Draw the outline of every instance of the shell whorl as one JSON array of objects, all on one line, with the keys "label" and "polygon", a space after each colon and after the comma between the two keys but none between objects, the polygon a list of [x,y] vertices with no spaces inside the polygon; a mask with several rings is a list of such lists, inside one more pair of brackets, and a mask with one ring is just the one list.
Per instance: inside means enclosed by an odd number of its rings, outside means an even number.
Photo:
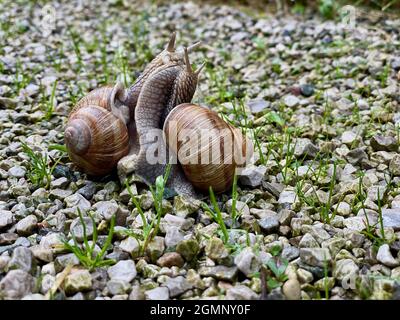
[{"label": "shell whorl", "polygon": [[116,165],[119,160],[129,152],[129,143],[128,130],[126,125],[129,120],[129,114],[127,107],[121,103],[124,93],[124,89],[122,85],[118,83],[116,85],[99,88],[92,91],[87,96],[80,100],[69,116],[68,122],[64,134],[66,146],[71,159],[88,174],[97,175],[101,175],[109,173]]},{"label": "shell whorl", "polygon": [[84,120],[80,119],[73,119],[68,125],[65,130],[65,141],[67,146],[70,150],[76,154],[81,155],[86,153],[90,146],[91,140],[91,132],[90,128]]}]

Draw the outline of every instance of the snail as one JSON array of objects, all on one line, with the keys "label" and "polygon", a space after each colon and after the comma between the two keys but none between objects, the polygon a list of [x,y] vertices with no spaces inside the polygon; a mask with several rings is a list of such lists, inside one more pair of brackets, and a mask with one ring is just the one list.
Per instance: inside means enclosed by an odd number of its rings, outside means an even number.
[{"label": "snail", "polygon": [[[167,67],[183,64],[183,52],[175,52],[175,33],[173,33],[165,49],[160,54],[156,56],[130,88],[126,90],[118,82],[114,87],[108,86],[96,89],[80,100],[70,113],[64,134],[66,147],[72,161],[87,173],[91,175],[103,175],[111,172],[121,158],[129,153],[137,153],[139,144],[134,116],[136,104],[141,90],[149,77]],[[199,41],[187,48],[187,53],[198,47]]]},{"label": "snail", "polygon": [[128,116],[129,110],[124,106],[119,103],[118,96],[122,99],[125,92],[121,84],[116,84],[114,87],[108,86],[96,89],[91,92],[85,97],[81,99],[71,112],[68,121],[64,134],[67,150],[72,161],[76,163],[89,174],[94,175],[103,175],[108,173],[117,163],[122,157],[128,154],[129,150],[129,139],[126,125],[128,121]]},{"label": "snail", "polygon": [[[164,174],[167,161],[152,163],[148,161],[149,152],[156,150],[167,155],[177,155],[177,160],[182,161],[181,144],[177,147],[173,145],[174,138],[168,133],[168,129],[177,129],[181,126],[185,129],[208,129],[226,129],[224,135],[232,140],[236,146],[233,152],[246,149],[238,141],[242,138],[240,131],[223,121],[216,113],[204,108],[190,103],[197,87],[198,77],[204,66],[204,62],[196,71],[192,69],[189,59],[189,53],[197,47],[197,43],[179,52],[175,52],[175,32],[167,46],[145,69],[133,85],[126,90],[119,84],[94,90],[81,100],[71,113],[65,132],[66,145],[72,160],[88,173],[98,175],[108,173],[117,165],[119,173],[124,163],[129,163],[129,170],[120,175],[121,179],[132,171],[148,184],[153,184],[158,176]],[[206,191],[210,185],[217,192],[226,191],[231,184],[237,166],[242,164],[234,161],[232,155],[228,159],[230,163],[220,165],[194,164],[184,164],[176,163],[172,165],[168,185],[180,194],[196,195],[194,187],[200,191]],[[164,132],[165,139],[153,139],[160,132]],[[225,141],[216,138],[212,143],[213,147]],[[94,119],[99,116],[99,123]],[[114,130],[111,134],[106,130]],[[186,114],[187,118],[181,117]]]},{"label": "snail", "polygon": [[171,150],[175,153],[182,167],[186,177],[196,189],[203,192],[207,192],[210,185],[216,193],[227,191],[232,185],[233,179],[237,168],[243,166],[248,159],[252,154],[252,145],[241,133],[239,129],[235,128],[220,118],[216,112],[195,104],[186,103],[177,106],[169,113],[164,123],[163,129],[165,140]]}]

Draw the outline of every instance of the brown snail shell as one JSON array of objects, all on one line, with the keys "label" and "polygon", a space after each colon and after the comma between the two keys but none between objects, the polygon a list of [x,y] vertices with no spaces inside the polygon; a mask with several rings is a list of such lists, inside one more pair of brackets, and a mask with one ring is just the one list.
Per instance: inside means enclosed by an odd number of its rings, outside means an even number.
[{"label": "brown snail shell", "polygon": [[194,187],[201,191],[208,192],[210,186],[217,193],[226,191],[231,187],[235,173],[237,167],[243,166],[252,154],[252,146],[250,141],[243,136],[240,130],[227,123],[219,117],[217,113],[204,107],[189,103],[185,103],[174,108],[168,115],[164,123],[164,128],[163,128],[165,140],[169,147],[176,155],[188,180],[192,183]]},{"label": "brown snail shell", "polygon": [[72,161],[80,167],[87,173],[93,175],[103,175],[111,172],[119,160],[129,152],[129,140],[127,127],[122,114],[118,108],[117,97],[124,95],[124,90],[122,86],[118,84],[114,86],[108,86],[96,89],[80,100],[70,114],[64,134],[67,150]]}]

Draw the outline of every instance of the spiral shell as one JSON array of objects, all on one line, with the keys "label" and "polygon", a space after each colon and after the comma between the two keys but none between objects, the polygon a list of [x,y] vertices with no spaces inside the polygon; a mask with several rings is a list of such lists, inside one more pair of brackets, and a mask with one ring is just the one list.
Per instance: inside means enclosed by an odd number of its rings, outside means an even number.
[{"label": "spiral shell", "polygon": [[114,114],[111,110],[116,109],[117,104],[116,100],[118,96],[124,94],[124,89],[119,85],[114,86],[108,86],[96,89],[80,100],[69,116],[64,135],[67,149],[71,160],[84,170],[87,173],[91,175],[103,175],[111,172],[121,158],[129,153],[129,140],[127,127],[122,117]]},{"label": "spiral shell", "polygon": [[171,111],[167,117],[163,128],[165,140],[169,147],[176,155],[188,180],[200,191],[207,192],[210,186],[217,193],[226,191],[231,187],[235,173],[237,167],[243,166],[252,154],[252,144],[241,133],[238,129],[227,123],[220,118],[217,113],[204,107],[193,104],[186,103],[178,106]]}]

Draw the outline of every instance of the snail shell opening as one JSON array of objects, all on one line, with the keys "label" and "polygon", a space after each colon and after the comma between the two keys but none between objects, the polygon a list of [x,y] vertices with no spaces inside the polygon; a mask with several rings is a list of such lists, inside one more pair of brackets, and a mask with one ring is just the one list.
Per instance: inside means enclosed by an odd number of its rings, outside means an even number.
[{"label": "snail shell opening", "polygon": [[217,193],[226,191],[231,187],[235,173],[237,167],[244,166],[251,155],[247,153],[249,141],[242,135],[240,131],[221,119],[217,113],[204,107],[192,104],[181,104],[173,109],[166,118],[163,129],[166,142],[171,150],[176,154],[179,161],[188,180],[200,191],[207,192],[210,186]]}]

